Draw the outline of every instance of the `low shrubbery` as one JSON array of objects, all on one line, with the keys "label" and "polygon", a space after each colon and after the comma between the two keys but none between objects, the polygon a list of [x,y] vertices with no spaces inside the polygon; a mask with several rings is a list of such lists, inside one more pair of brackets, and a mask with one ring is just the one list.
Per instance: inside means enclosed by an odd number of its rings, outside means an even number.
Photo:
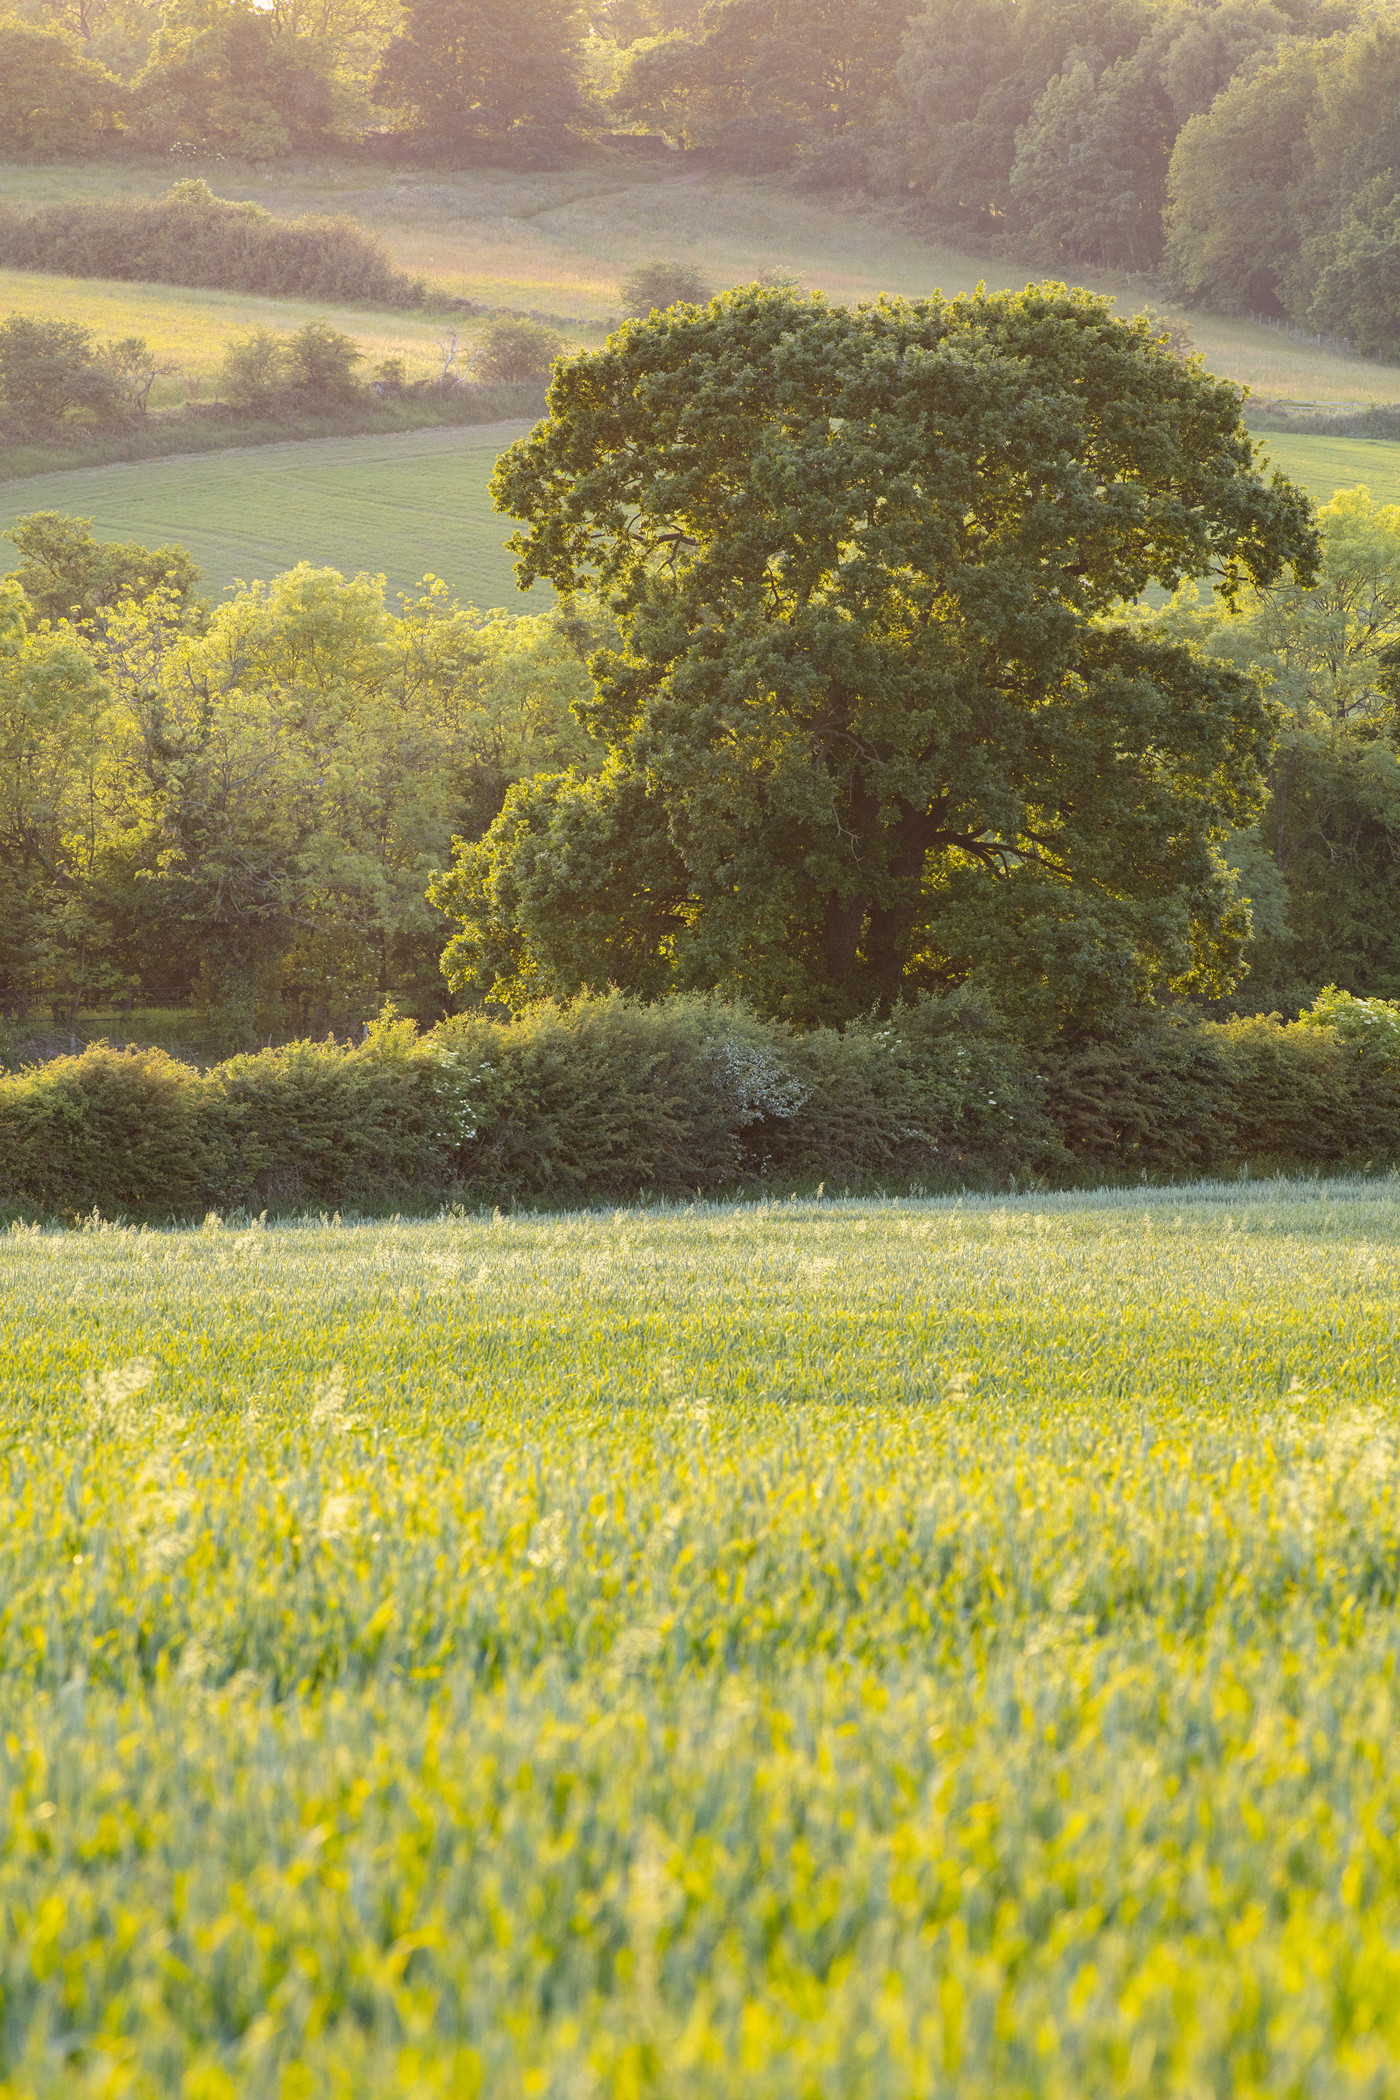
[{"label": "low shrubbery", "polygon": [[252,202],[234,202],[218,197],[198,178],[179,181],[159,199],[66,200],[26,212],[0,207],[0,267],[73,276],[150,282],[360,304],[412,307],[423,303],[425,284],[394,267],[380,239],[347,217],[304,216],[283,221]]},{"label": "low shrubbery", "polygon": [[573,1204],[796,1186],[953,1188],[1001,1183],[1375,1166],[1400,1161],[1400,1059],[1393,1050],[1397,1016],[1361,1035],[1335,996],[1299,1023],[1147,1024],[1137,1036],[1034,1055],[996,1033],[987,1015],[966,1000],[925,1001],[885,1021],[797,1033],[710,998],[677,999],[649,1007],[613,995],[539,1008],[512,1022],[460,1015],[425,1036],[389,1013],[358,1046],[304,1042],[233,1059],[202,1074],[159,1051],[95,1047],[0,1080],[0,1203],[22,1214],[178,1217],[215,1209],[385,1208],[444,1202]]}]

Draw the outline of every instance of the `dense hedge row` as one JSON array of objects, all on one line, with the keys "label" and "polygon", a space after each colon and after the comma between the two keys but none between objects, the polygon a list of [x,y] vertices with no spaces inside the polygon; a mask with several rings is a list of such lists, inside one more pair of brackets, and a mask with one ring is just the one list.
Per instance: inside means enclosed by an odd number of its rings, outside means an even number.
[{"label": "dense hedge row", "polygon": [[0,1080],[0,1204],[23,1215],[191,1216],[212,1209],[378,1208],[441,1201],[574,1203],[827,1183],[828,1187],[997,1185],[1013,1176],[1055,1180],[1220,1173],[1241,1167],[1327,1169],[1400,1161],[1400,1061],[1331,1028],[1264,1021],[1145,1028],[1137,1039],[1032,1057],[999,1037],[961,1001],[927,1002],[886,1023],[796,1035],[711,1000],[678,1000],[648,1009],[615,996],[542,1009],[512,1024],[458,1017],[421,1038],[410,1024],[387,1018],[356,1048],[306,1042],[233,1059],[202,1073],[159,1052],[98,1047]]},{"label": "dense hedge row", "polygon": [[425,284],[394,267],[380,239],[347,217],[304,216],[282,221],[254,203],[235,203],[216,197],[201,179],[181,180],[159,199],[80,200],[54,203],[28,212],[0,207],[0,267],[76,276],[153,282],[359,304],[421,306]]}]

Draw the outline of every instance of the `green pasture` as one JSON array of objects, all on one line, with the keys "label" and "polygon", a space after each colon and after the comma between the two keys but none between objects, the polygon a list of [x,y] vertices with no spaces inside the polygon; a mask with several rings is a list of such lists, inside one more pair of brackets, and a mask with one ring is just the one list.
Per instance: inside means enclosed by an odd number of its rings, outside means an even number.
[{"label": "green pasture", "polygon": [[[385,573],[392,591],[409,591],[429,572],[441,577],[464,602],[523,605],[504,543],[512,526],[491,507],[487,486],[498,454],[527,425],[497,424],[433,429],[383,436],[287,443],[45,475],[0,484],[0,526],[40,508],[92,518],[97,537],[159,545],[177,541],[189,549],[203,571],[205,589],[217,597],[242,580],[272,576],[304,560],[344,572]],[[17,560],[11,544],[0,540],[0,570]]]},{"label": "green pasture", "polygon": [[[971,290],[978,283],[1016,287],[1042,272],[992,255],[967,254],[919,231],[895,209],[838,206],[777,181],[712,172],[676,158],[643,167],[600,156],[560,172],[387,170],[369,177],[363,167],[327,165],[290,171],[187,164],[180,173],[201,173],[219,195],[258,201],[277,213],[344,212],[383,235],[396,261],[453,294],[518,308],[544,310],[598,325],[618,312],[618,281],[635,263],[660,255],[690,259],[718,286],[750,279],[764,265],[783,264],[809,285],[842,300]],[[1211,369],[1250,385],[1260,397],[1360,403],[1400,399],[1400,369],[1333,354],[1312,343],[1246,319],[1185,314]],[[171,183],[169,164],[0,167],[0,199],[23,206],[75,196],[160,193]],[[1160,300],[1143,279],[1091,272],[1083,280],[1116,295],[1124,311]],[[381,316],[383,331],[413,337],[408,318]]]},{"label": "green pasture", "polygon": [[1393,2094],[1400,2086],[1400,1184],[1272,1183],[968,1201],[794,1203],[364,1223],[207,1221],[204,1230],[12,1230],[0,1243],[0,1773],[0,2090],[8,2100],[263,2100],[488,2095],[494,2100],[873,2100]]},{"label": "green pasture", "polygon": [[1297,482],[1319,503],[1326,502],[1337,489],[1366,485],[1377,503],[1400,504],[1400,442],[1380,440],[1269,432],[1258,440],[1270,461]]}]

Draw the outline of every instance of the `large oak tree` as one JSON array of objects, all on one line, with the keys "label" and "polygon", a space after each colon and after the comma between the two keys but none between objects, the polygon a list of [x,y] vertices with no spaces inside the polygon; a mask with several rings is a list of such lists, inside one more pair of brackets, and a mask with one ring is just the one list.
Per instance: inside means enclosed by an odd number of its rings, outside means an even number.
[{"label": "large oak tree", "polygon": [[1149,585],[1211,574],[1223,590],[1314,569],[1317,547],[1307,500],[1285,480],[1256,474],[1236,388],[1180,361],[1143,320],[1125,323],[1097,296],[1048,284],[1022,292],[846,309],[757,285],[625,326],[606,346],[556,367],[547,418],[500,461],[496,501],[522,520],[520,577],[598,591],[618,621],[621,645],[598,656],[586,724],[609,753],[601,773],[522,782],[483,841],[462,850],[436,896],[460,923],[444,961],[453,982],[515,1001],[612,981],[648,993],[684,986],[721,986],[793,1018],[836,1018],[972,979],[1043,1025],[1169,984],[1226,984],[1248,920],[1217,847],[1256,807],[1273,729],[1251,676],[1111,617]]}]

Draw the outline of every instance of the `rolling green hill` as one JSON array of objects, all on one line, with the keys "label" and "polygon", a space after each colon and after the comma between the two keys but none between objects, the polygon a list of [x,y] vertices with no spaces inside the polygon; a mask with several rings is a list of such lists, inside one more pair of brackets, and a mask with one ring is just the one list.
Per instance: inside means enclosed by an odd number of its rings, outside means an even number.
[{"label": "rolling green hill", "polygon": [[[804,194],[776,180],[727,174],[668,157],[647,168],[599,159],[558,171],[366,170],[363,164],[251,170],[216,161],[182,164],[181,174],[202,174],[219,195],[256,201],[277,214],[345,213],[382,235],[396,262],[442,291],[508,307],[545,310],[599,325],[618,313],[618,281],[634,264],[658,255],[684,257],[717,287],[749,280],[763,265],[782,264],[834,299],[856,302],[888,292],[911,296],[1025,284],[1026,279],[1064,272],[956,249],[887,208]],[[1312,340],[1245,319],[1192,312],[1185,316],[1210,368],[1250,386],[1257,397],[1361,403],[1400,398],[1400,370],[1329,351]],[[29,206],[72,197],[160,194],[172,179],[169,165],[0,166],[0,190],[9,204]],[[1117,296],[1121,311],[1132,312],[1156,296],[1143,279],[1088,270],[1082,280]],[[182,293],[182,328],[198,333],[191,303],[212,299],[211,335],[225,325],[224,309],[268,305],[239,295]],[[411,362],[420,325],[409,315],[384,316],[373,332],[402,340]],[[0,315],[35,296],[0,272]],[[335,322],[362,336],[371,332],[361,316]],[[146,288],[120,287],[124,299]]]}]

